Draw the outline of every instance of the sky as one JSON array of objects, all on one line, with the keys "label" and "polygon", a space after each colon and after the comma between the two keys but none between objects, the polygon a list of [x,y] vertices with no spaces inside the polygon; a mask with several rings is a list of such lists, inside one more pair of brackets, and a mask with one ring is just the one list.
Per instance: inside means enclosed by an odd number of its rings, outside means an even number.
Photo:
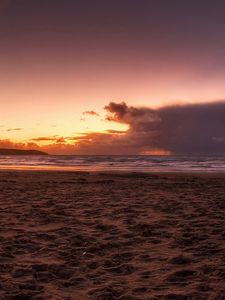
[{"label": "sky", "polygon": [[0,148],[40,149],[53,154],[189,154],[203,153],[207,154],[225,154],[225,112],[224,108],[225,90],[225,0],[109,0],[0,0]]}]

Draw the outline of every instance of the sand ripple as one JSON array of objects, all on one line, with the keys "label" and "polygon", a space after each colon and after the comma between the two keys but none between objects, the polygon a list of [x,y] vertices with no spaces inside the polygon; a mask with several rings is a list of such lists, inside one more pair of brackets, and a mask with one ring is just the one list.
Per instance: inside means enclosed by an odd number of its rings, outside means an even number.
[{"label": "sand ripple", "polygon": [[224,177],[215,175],[205,176],[133,174],[94,174],[70,172],[0,172],[0,299],[31,300],[53,299],[126,300],[148,300],[225,299],[225,208]]}]

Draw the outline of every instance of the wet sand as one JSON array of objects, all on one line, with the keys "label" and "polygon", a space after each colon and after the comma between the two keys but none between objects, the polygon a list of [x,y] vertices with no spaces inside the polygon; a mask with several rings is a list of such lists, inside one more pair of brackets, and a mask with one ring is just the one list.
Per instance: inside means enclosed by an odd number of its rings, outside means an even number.
[{"label": "wet sand", "polygon": [[122,174],[62,172],[1,171],[0,179],[0,299],[29,300],[56,299],[130,300],[185,299],[225,299],[225,177],[221,175],[141,174]]}]

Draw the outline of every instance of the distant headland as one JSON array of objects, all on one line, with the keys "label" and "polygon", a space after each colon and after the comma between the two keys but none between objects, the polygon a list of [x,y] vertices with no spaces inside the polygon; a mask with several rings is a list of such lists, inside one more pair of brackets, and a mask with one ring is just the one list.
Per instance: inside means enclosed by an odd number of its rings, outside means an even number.
[{"label": "distant headland", "polygon": [[36,150],[26,150],[12,149],[8,149],[0,148],[0,155],[48,155],[48,153]]}]

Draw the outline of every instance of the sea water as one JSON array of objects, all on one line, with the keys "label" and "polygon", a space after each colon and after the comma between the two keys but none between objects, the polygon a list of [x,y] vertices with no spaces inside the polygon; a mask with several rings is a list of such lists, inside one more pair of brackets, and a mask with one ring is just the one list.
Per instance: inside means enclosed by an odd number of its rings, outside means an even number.
[{"label": "sea water", "polygon": [[38,169],[60,170],[89,171],[120,171],[143,172],[225,172],[225,156],[149,156],[142,156],[138,155],[126,156],[112,156],[108,155],[102,156],[82,156],[68,155],[64,156],[60,155],[26,156],[0,156],[0,169],[29,169],[33,170]]}]

